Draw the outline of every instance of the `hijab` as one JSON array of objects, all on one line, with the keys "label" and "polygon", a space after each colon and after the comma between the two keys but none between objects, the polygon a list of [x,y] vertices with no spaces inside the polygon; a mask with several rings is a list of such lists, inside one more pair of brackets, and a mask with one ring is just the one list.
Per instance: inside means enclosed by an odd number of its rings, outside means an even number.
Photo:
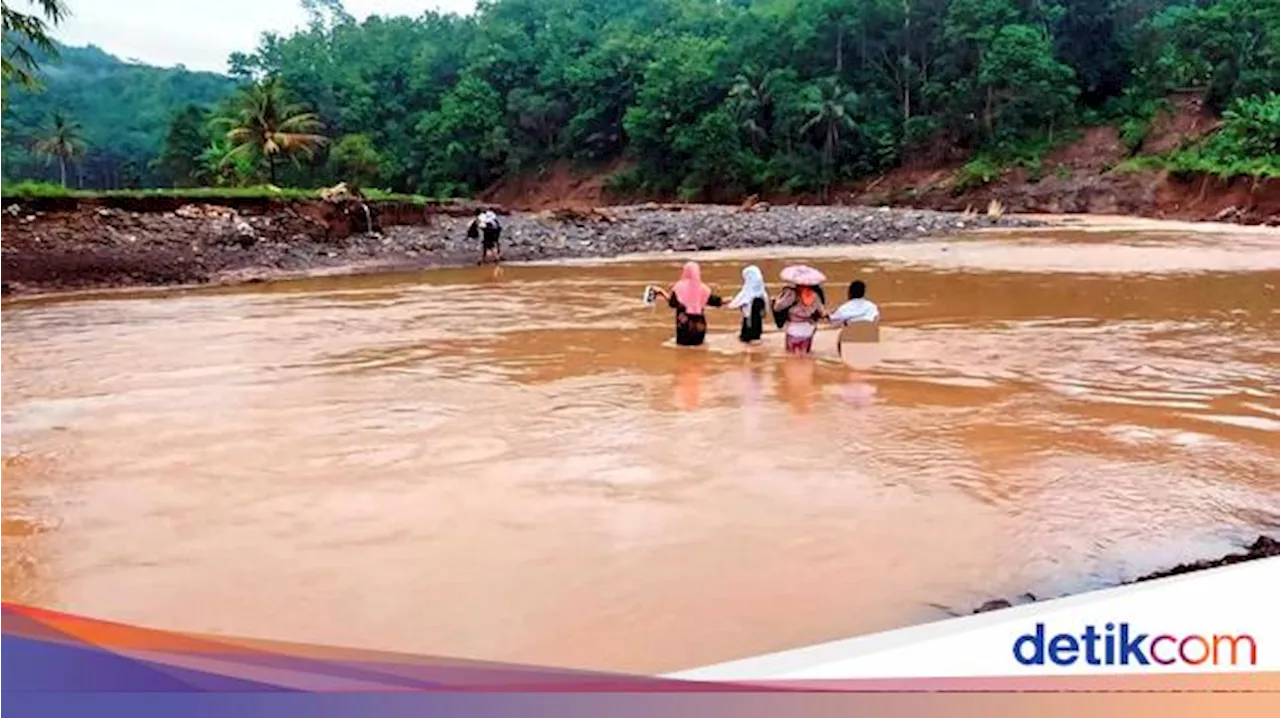
[{"label": "hijab", "polygon": [[687,314],[694,315],[701,315],[711,295],[711,290],[706,284],[702,283],[700,267],[697,263],[692,261],[685,264],[683,268],[681,278],[673,287],[673,292]]},{"label": "hijab", "polygon": [[768,301],[767,292],[763,275],[760,269],[754,265],[749,265],[742,270],[743,286],[729,304],[730,308],[746,308],[750,306],[754,299],[759,298]]}]

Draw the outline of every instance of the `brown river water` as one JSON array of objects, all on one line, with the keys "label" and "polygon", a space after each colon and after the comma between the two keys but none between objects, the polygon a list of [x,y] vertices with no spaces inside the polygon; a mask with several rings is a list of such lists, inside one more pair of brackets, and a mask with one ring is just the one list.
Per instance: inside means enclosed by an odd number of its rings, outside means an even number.
[{"label": "brown river water", "polygon": [[3,599],[153,627],[455,656],[636,671],[669,671],[937,619],[997,596],[1056,595],[1112,584],[1186,560],[1213,557],[1280,525],[1280,241],[1275,233],[1075,230],[983,234],[954,241],[704,257],[705,278],[731,296],[749,255],[772,281],[785,263],[803,257],[827,271],[832,299],[853,276],[866,278],[885,318],[880,345],[860,346],[841,364],[825,331],[812,361],[781,356],[776,333],[763,349],[739,349],[736,312],[711,310],[711,338],[702,350],[671,347],[671,314],[639,303],[644,284],[676,279],[680,257],[346,277],[229,288],[86,296],[5,303],[3,311]]}]

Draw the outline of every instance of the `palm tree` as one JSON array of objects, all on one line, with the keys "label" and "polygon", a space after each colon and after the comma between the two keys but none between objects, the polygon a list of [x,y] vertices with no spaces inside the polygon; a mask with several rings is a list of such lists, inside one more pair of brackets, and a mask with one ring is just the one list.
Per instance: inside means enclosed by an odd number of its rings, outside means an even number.
[{"label": "palm tree", "polygon": [[226,119],[231,126],[226,135],[233,155],[250,155],[267,159],[270,183],[275,184],[277,159],[281,156],[291,157],[296,155],[311,158],[316,150],[328,142],[328,138],[321,134],[322,124],[315,113],[307,111],[305,107],[288,101],[284,87],[277,78],[268,77],[243,89],[235,101],[233,116]]},{"label": "palm tree", "polygon": [[29,0],[30,4],[36,5],[41,13],[24,13],[13,10],[7,2],[0,2],[4,41],[3,55],[0,61],[3,81],[15,80],[28,89],[37,85],[35,74],[38,64],[32,47],[49,57],[57,57],[57,48],[47,34],[48,26],[59,24],[70,13],[62,0]]},{"label": "palm tree", "polygon": [[85,144],[80,135],[80,125],[67,119],[61,112],[54,112],[52,126],[46,136],[33,142],[33,149],[38,153],[58,160],[60,169],[61,186],[66,187],[66,171],[67,163],[84,152]]},{"label": "palm tree", "polygon": [[781,71],[777,70],[760,73],[752,66],[748,66],[743,73],[736,75],[728,95],[732,107],[740,122],[740,126],[750,138],[752,142],[767,140],[768,130],[772,125],[771,120],[773,100],[773,83]]},{"label": "palm tree", "polygon": [[816,128],[820,130],[823,141],[823,161],[829,177],[840,140],[840,133],[843,128],[852,131],[857,129],[857,124],[852,116],[858,103],[858,95],[850,90],[845,90],[837,78],[826,78],[814,85],[805,88],[805,100],[802,108],[810,117],[800,128],[801,133],[807,133]]},{"label": "palm tree", "polygon": [[193,174],[197,180],[213,186],[240,185],[252,172],[252,168],[244,167],[250,159],[232,154],[233,149],[224,137],[216,137],[195,159],[196,168]]}]

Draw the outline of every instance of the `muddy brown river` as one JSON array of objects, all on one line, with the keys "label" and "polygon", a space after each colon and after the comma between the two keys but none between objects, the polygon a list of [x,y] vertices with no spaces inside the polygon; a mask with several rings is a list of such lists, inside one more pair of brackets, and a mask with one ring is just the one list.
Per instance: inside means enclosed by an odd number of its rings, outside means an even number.
[{"label": "muddy brown river", "polygon": [[1219,555],[1280,525],[1280,236],[1262,231],[1202,232],[1144,228],[1121,231],[1018,230],[950,241],[703,257],[705,278],[722,294],[736,292],[744,262],[756,261],[772,282],[786,262],[806,258],[840,283],[864,277],[886,320],[879,343],[838,361],[828,330],[813,360],[785,358],[774,343],[747,352],[737,346],[737,313],[712,310],[709,345],[693,350],[670,347],[671,312],[640,305],[644,284],[676,280],[681,257],[586,263],[317,279],[241,287],[6,302],[3,311],[3,599],[153,627],[455,656],[637,671],[670,671],[940,618],[995,596],[1058,595],[1116,583],[1181,561]]}]

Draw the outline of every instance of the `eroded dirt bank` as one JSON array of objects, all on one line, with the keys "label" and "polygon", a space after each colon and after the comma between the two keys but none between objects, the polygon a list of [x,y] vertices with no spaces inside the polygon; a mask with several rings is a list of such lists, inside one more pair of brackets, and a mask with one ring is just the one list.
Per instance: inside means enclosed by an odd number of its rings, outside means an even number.
[{"label": "eroded dirt bank", "polygon": [[[1203,174],[1178,174],[1152,168],[1171,151],[1194,145],[1221,126],[1221,119],[1205,108],[1199,93],[1187,92],[1172,95],[1166,108],[1156,114],[1147,134],[1138,147],[1126,146],[1117,127],[1106,125],[1082,128],[1075,139],[1042,157],[1035,165],[992,168],[993,176],[979,177],[963,169],[969,155],[945,143],[916,151],[897,168],[882,176],[832,188],[828,195],[765,195],[759,198],[779,204],[844,204],[904,207],[944,211],[983,210],[994,200],[1001,202],[1006,212],[1055,214],[1074,213],[1125,215],[1157,219],[1228,222],[1252,225],[1280,225],[1280,179],[1241,177],[1225,179]],[[625,160],[591,168],[577,167],[561,161],[536,173],[504,178],[483,194],[486,200],[529,211],[567,205],[586,207],[642,201],[651,197],[614,195],[609,178],[629,168]],[[706,201],[742,202],[742,195],[699,197]]]},{"label": "eroded dirt bank", "polygon": [[[1048,158],[1037,175],[1022,169],[1011,170],[982,185],[965,186],[959,162],[899,168],[885,175],[852,185],[833,189],[825,200],[817,195],[764,195],[756,198],[777,204],[886,206],[941,211],[985,211],[990,202],[998,199],[1006,212],[1022,214],[1089,214],[1120,215],[1169,220],[1232,222],[1236,224],[1280,226],[1280,180],[1243,177],[1225,180],[1209,176],[1182,176],[1154,170],[1124,171],[1107,169],[1126,158],[1111,127],[1100,131]],[[618,171],[614,165],[589,172],[558,164],[543,174],[509,178],[491,188],[484,196],[503,205],[528,211],[567,206],[583,209],[610,204],[643,201],[647,197],[611,195],[606,186],[609,173]],[[713,198],[727,203],[745,201],[740,195]]]},{"label": "eroded dirt bank", "polygon": [[1280,225],[1280,181],[1244,178],[1224,180],[1208,176],[1182,177],[1163,172],[1099,173],[1075,170],[1034,180],[1021,170],[982,187],[962,191],[957,188],[955,170],[938,170],[923,172],[899,172],[886,177],[883,183],[852,193],[853,202],[957,211],[968,208],[983,209],[993,200],[998,200],[1006,211],[1018,213],[1048,213],[1119,214],[1152,218],[1200,221],[1223,221],[1249,225]]},{"label": "eroded dirt bank", "polygon": [[[58,291],[248,281],[325,271],[423,268],[473,263],[479,253],[478,241],[466,238],[466,227],[479,205],[467,204],[418,206],[388,203],[357,204],[333,205],[322,202],[266,202],[259,200],[208,205],[184,204],[169,197],[102,204],[52,200],[39,204],[7,203],[3,221],[3,281],[6,296]],[[636,252],[708,250],[781,245],[804,246],[869,243],[933,236],[983,227],[1036,225],[1034,220],[924,211],[849,207],[784,206],[743,208],[722,206],[655,204],[579,211],[557,210],[534,213],[501,211],[504,215],[503,250],[506,261],[612,256]]]}]

